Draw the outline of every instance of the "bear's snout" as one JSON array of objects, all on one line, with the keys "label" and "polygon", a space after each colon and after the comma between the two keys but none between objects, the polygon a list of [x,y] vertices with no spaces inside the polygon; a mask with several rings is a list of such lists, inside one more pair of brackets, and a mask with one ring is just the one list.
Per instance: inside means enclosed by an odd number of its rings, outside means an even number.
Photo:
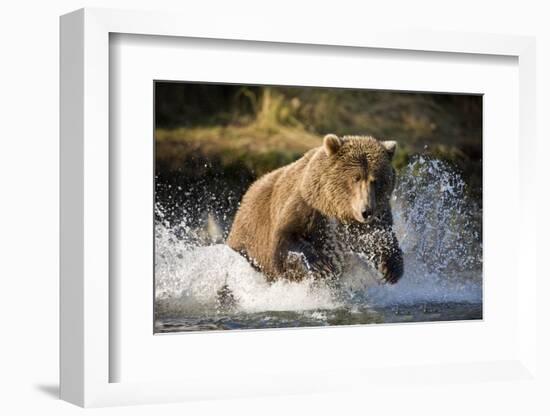
[{"label": "bear's snout", "polygon": [[371,208],[367,207],[362,212],[362,216],[364,220],[365,220],[369,219],[372,215],[373,214],[373,210]]}]

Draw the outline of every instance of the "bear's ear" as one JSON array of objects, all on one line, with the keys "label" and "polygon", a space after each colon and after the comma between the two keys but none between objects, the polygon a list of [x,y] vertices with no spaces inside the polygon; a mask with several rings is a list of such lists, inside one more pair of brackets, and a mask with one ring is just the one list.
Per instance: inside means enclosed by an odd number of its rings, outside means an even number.
[{"label": "bear's ear", "polygon": [[390,159],[392,159],[395,153],[396,148],[397,146],[397,142],[395,141],[382,141],[381,143],[382,145],[386,150],[390,157]]},{"label": "bear's ear", "polygon": [[327,155],[330,156],[338,152],[343,143],[343,140],[337,136],[333,134],[327,134],[324,138],[323,143],[324,149]]}]

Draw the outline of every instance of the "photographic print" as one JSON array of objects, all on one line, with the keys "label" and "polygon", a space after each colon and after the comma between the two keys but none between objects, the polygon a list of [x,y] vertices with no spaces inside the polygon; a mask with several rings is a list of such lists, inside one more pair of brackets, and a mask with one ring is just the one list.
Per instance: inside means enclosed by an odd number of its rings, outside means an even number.
[{"label": "photographic print", "polygon": [[310,87],[154,81],[155,152],[154,225],[155,333],[467,320],[482,319],[482,95]]}]

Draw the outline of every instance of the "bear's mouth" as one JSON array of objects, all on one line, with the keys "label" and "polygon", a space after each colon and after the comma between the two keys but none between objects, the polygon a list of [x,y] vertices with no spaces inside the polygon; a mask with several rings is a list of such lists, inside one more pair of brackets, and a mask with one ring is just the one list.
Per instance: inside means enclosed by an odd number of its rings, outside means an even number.
[{"label": "bear's mouth", "polygon": [[358,222],[361,223],[365,223],[367,220],[360,214],[358,214],[354,209],[353,215],[354,219]]},{"label": "bear's mouth", "polygon": [[378,220],[380,220],[379,216],[374,213],[370,213],[367,215],[365,215],[361,212],[358,213],[354,208],[353,213],[353,219],[358,222],[364,224],[371,224],[377,221]]}]

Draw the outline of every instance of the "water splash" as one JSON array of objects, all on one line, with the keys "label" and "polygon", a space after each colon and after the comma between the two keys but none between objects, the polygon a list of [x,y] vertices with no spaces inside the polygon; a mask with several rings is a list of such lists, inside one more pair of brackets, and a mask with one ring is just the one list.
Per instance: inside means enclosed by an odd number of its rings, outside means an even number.
[{"label": "water splash", "polygon": [[[156,205],[155,265],[156,317],[195,316],[217,316],[228,313],[220,310],[218,291],[225,285],[230,289],[236,301],[236,308],[231,314],[255,314],[263,312],[262,320],[272,319],[264,312],[289,311],[301,311],[305,320],[326,322],[327,311],[347,308],[351,310],[376,306],[411,305],[426,302],[468,302],[480,304],[482,299],[482,280],[481,209],[470,200],[464,181],[456,171],[442,161],[421,156],[416,158],[400,173],[393,200],[394,227],[404,253],[405,274],[398,284],[391,286],[378,284],[374,272],[360,262],[352,266],[342,279],[342,286],[337,291],[311,281],[295,282],[280,281],[270,284],[241,256],[223,244],[213,244],[225,236],[237,205],[220,210],[220,205],[210,204],[216,197],[206,194],[198,201],[189,199],[184,204],[166,203]],[[207,232],[212,226],[217,233]]]},{"label": "water splash", "polygon": [[[192,231],[189,231],[190,239],[175,237],[171,228],[163,224],[156,224],[155,283],[157,306],[157,315],[211,315],[220,313],[218,292],[225,284],[230,289],[240,312],[247,312],[331,309],[340,306],[329,289],[310,281],[298,282],[279,281],[269,284],[263,275],[252,268],[247,260],[224,244],[216,244],[205,246],[198,246],[188,241],[196,241]],[[179,224],[178,230],[180,235],[182,229],[189,229],[185,224]]]},{"label": "water splash", "polygon": [[440,160],[418,156],[400,173],[393,198],[394,229],[404,254],[405,274],[396,286],[374,285],[361,277],[361,271],[355,271],[346,277],[350,287],[348,291],[362,294],[361,300],[377,305],[408,304],[427,302],[461,302],[482,303],[482,272],[481,209],[468,196],[466,185],[461,176],[448,164]]}]

